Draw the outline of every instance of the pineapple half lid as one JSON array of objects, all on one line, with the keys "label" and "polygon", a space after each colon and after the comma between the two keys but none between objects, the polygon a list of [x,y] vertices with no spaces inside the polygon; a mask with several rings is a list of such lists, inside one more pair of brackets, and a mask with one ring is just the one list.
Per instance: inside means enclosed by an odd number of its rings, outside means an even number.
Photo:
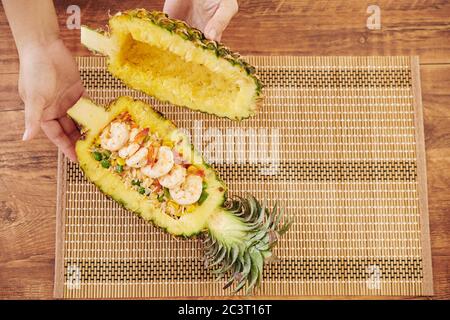
[{"label": "pineapple half lid", "polygon": [[[107,108],[96,105],[90,99],[82,98],[68,111],[68,115],[82,128],[82,137],[76,142],[76,151],[80,166],[87,178],[92,182],[105,194],[145,220],[153,223],[172,235],[186,237],[200,236],[204,243],[204,258],[206,266],[212,268],[212,272],[220,276],[224,275],[229,277],[224,287],[235,285],[234,292],[244,288],[250,293],[261,281],[265,262],[275,260],[272,250],[281,235],[286,232],[290,224],[283,217],[283,210],[276,207],[270,210],[252,196],[228,198],[226,185],[189,142],[188,136],[171,122],[144,102],[134,100],[129,97],[122,97],[112,102]],[[197,181],[199,190],[194,186],[186,186],[185,190],[195,203],[177,205],[179,193],[161,187],[162,184],[178,190],[185,188],[166,183],[176,176],[175,171],[187,173],[181,179]],[[148,162],[153,162],[152,174],[159,170],[163,174],[171,168],[161,166],[160,150],[165,150],[165,163],[177,168],[158,178],[146,178]],[[131,155],[129,146],[124,145],[127,141],[131,141],[131,145],[138,144],[140,149]],[[173,161],[167,150],[171,150],[178,160]],[[111,142],[114,136],[117,138],[115,144]],[[142,158],[143,162],[135,157]]]},{"label": "pineapple half lid", "polygon": [[143,9],[138,9],[118,13],[109,19],[109,33],[93,30],[85,26],[81,26],[81,41],[89,50],[109,56],[108,70],[115,76],[132,88],[139,90],[160,100],[206,113],[237,120],[249,117],[255,113],[262,98],[262,84],[255,72],[255,68],[244,61],[241,56],[219,43],[206,39],[203,33],[182,21],[168,18],[166,14],[157,11],[149,12]]}]

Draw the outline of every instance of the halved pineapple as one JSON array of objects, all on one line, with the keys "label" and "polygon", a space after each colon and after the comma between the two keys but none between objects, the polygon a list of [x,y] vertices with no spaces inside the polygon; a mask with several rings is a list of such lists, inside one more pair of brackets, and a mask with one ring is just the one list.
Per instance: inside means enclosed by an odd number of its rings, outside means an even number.
[{"label": "halved pineapple", "polygon": [[209,40],[198,30],[189,26],[182,21],[170,19],[163,12],[148,12],[142,8],[117,14],[110,19],[109,26],[112,34],[92,30],[85,26],[81,27],[81,41],[89,49],[109,56],[109,71],[131,87],[142,91],[161,100],[200,111],[232,119],[246,118],[254,114],[261,97],[262,84],[255,74],[255,69],[242,59],[239,54],[233,52],[219,43]]},{"label": "halved pineapple", "polygon": [[[228,199],[226,195],[227,187],[214,171],[193,148],[188,137],[171,122],[146,104],[128,97],[121,97],[105,108],[96,105],[88,99],[82,98],[68,111],[69,116],[81,126],[83,135],[76,145],[76,151],[80,166],[88,179],[98,186],[100,190],[147,221],[150,221],[174,235],[189,237],[203,232],[205,238],[206,264],[216,268],[215,273],[223,274],[231,271],[231,276],[225,287],[236,281],[236,292],[246,285],[249,293],[261,280],[264,262],[272,258],[272,249],[280,235],[286,231],[290,224],[280,224],[283,211],[276,208],[270,211],[253,197]],[[202,196],[195,202],[185,206],[178,205],[179,212],[167,212],[167,207],[173,202],[172,193],[168,194],[157,188],[148,192],[140,184],[127,182],[130,172],[135,168],[120,168],[127,161],[121,161],[119,146],[112,153],[108,151],[106,156],[102,156],[103,141],[99,142],[103,137],[106,130],[119,123],[126,123],[138,133],[128,139],[139,143],[142,148],[162,147],[169,148],[177,155],[179,163],[187,168],[187,174],[200,174],[203,180]],[[152,156],[148,156],[149,161],[153,161]],[[132,173],[131,177],[140,177]],[[147,160],[140,167],[147,165]]]}]

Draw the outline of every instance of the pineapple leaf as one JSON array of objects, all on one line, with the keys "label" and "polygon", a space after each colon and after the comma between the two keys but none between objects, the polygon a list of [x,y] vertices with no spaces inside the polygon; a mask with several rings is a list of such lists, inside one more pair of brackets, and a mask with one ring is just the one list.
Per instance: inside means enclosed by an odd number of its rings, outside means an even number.
[{"label": "pineapple leaf", "polygon": [[219,267],[211,272],[220,276],[232,270],[232,275],[225,284],[225,289],[235,283],[234,292],[239,292],[245,285],[247,294],[258,286],[261,280],[265,261],[275,260],[271,250],[278,243],[278,232],[285,233],[290,225],[285,224],[277,230],[285,210],[276,204],[270,211],[265,200],[261,205],[253,196],[249,195],[245,198],[235,197],[227,201],[223,210],[209,220],[209,227],[208,237],[213,238],[205,242],[205,248],[209,262],[209,267]]}]

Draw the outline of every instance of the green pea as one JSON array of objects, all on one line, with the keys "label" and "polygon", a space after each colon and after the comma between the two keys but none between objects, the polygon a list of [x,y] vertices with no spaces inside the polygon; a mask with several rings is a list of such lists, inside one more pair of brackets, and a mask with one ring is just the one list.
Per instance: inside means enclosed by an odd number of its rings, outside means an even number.
[{"label": "green pea", "polygon": [[110,161],[106,159],[105,159],[101,161],[101,164],[103,168],[109,168],[111,165]]},{"label": "green pea", "polygon": [[131,184],[135,186],[139,186],[141,183],[141,181],[139,180],[133,180],[132,179]]},{"label": "green pea", "polygon": [[164,194],[160,194],[157,198],[157,199],[159,202],[163,202],[164,198]]},{"label": "green pea", "polygon": [[123,171],[123,166],[121,165],[117,165],[116,168],[116,172],[118,173],[122,173]]},{"label": "green pea", "polygon": [[168,188],[164,188],[164,196],[168,199],[170,199],[171,198],[170,193]]},{"label": "green pea", "polygon": [[100,153],[96,151],[94,153],[93,151],[93,156],[95,160],[100,161],[102,160],[102,156],[101,153]]},{"label": "green pea", "polygon": [[138,191],[140,194],[144,194],[145,192],[145,188],[144,187],[140,187],[138,190]]}]

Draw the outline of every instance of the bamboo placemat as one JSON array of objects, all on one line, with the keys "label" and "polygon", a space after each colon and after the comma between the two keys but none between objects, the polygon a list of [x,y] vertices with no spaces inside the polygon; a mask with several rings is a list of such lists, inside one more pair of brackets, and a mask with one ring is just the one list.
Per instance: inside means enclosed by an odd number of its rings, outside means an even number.
[{"label": "bamboo placemat", "polygon": [[[249,62],[255,65],[266,87],[264,103],[256,116],[238,123],[158,102],[128,88],[106,71],[106,60],[100,57],[79,57],[81,74],[90,96],[103,105],[122,95],[128,95],[148,101],[180,127],[187,129],[208,158],[213,161],[233,194],[252,193],[258,198],[283,205],[294,222],[290,230],[279,243],[275,253],[281,260],[265,268],[263,282],[256,296],[344,295],[432,295],[432,282],[427,203],[423,126],[418,59],[409,57],[248,57]],[[177,240],[131,214],[103,195],[84,178],[77,165],[68,163],[61,155],[59,162],[55,296],[69,298],[99,298],[221,296],[230,295],[230,289],[222,291],[223,281],[216,281],[214,276],[203,267],[201,244],[196,240]],[[243,147],[256,144],[261,150],[253,150],[248,158],[240,158]],[[215,141],[216,150],[211,150],[208,144],[218,136],[226,136],[223,141]],[[234,155],[234,161],[220,162],[218,155]],[[234,140],[237,132],[254,143]]]}]

